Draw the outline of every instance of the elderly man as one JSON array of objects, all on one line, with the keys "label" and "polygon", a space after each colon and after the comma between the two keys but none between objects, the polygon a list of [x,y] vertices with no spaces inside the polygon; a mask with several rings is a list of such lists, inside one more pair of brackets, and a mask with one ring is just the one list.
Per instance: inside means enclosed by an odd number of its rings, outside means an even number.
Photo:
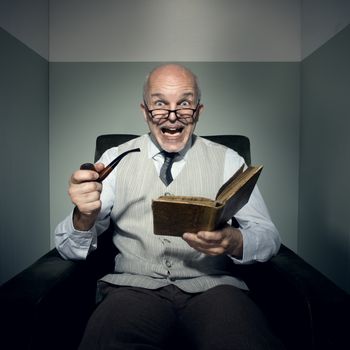
[{"label": "elderly man", "polygon": [[[141,108],[150,132],[116,148],[108,149],[95,166],[96,170],[78,170],[70,177],[69,194],[76,209],[55,229],[56,247],[65,259],[83,259],[97,247],[97,236],[107,228],[111,218],[115,225],[113,241],[120,253],[116,257],[114,273],[103,276],[98,287],[100,301],[87,326],[80,349],[167,349],[172,338],[185,335],[190,349],[281,349],[280,343],[272,336],[261,313],[247,295],[245,282],[232,274],[232,265],[266,261],[278,251],[280,243],[278,232],[270,219],[259,190],[255,188],[249,201],[237,214],[238,228],[226,225],[213,232],[183,233],[182,237],[158,236],[153,233],[151,201],[167,192],[177,195],[189,195],[213,198],[220,187],[245,161],[234,151],[194,135],[195,126],[203,109],[197,80],[193,73],[181,65],[167,64],[155,68],[149,75],[145,83],[143,101]],[[122,163],[102,184],[96,181],[99,172],[119,153],[136,147],[140,148],[142,152],[129,154]],[[171,169],[164,170],[164,163],[172,163]],[[160,179],[168,171],[168,182]]]}]

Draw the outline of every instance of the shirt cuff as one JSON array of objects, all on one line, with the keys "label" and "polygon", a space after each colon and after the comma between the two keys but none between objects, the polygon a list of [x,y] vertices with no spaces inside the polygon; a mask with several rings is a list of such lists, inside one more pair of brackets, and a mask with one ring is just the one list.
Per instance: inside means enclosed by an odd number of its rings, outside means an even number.
[{"label": "shirt cuff", "polygon": [[243,228],[239,228],[242,234],[243,238],[243,254],[242,259],[235,258],[231,254],[230,257],[236,265],[237,264],[247,264],[252,262],[256,260],[256,256],[255,252],[257,251],[258,245],[257,241],[256,240],[256,236],[251,234],[248,229]]},{"label": "shirt cuff", "polygon": [[75,229],[73,222],[73,211],[67,218],[66,223],[66,239],[62,243],[61,249],[63,254],[66,258],[75,259],[86,259],[86,258],[90,251],[97,249],[97,234],[95,224],[90,230],[84,231]]}]

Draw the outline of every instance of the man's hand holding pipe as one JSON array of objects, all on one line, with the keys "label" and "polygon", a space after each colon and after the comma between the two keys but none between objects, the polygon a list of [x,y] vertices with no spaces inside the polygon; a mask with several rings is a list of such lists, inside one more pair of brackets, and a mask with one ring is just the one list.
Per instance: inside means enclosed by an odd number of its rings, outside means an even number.
[{"label": "man's hand holding pipe", "polygon": [[73,218],[73,223],[76,230],[85,231],[89,230],[94,224],[101,207],[100,195],[102,190],[102,184],[96,181],[99,177],[99,173],[104,169],[104,165],[101,163],[95,163],[95,170],[78,170],[73,173],[70,179],[68,193],[72,201],[75,206]]}]

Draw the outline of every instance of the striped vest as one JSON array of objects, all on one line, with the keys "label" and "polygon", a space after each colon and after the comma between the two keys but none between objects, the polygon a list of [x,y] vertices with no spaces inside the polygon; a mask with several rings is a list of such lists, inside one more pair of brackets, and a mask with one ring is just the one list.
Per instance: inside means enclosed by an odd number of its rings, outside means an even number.
[{"label": "striped vest", "polygon": [[151,206],[152,200],[167,192],[176,195],[202,196],[214,199],[223,181],[223,173],[226,148],[198,137],[194,137],[193,145],[188,152],[185,166],[171,184],[167,188],[158,176],[153,160],[148,157],[149,135],[144,135],[119,146],[119,153],[137,147],[141,148],[141,153],[135,153],[126,157],[122,165],[116,169],[116,190],[115,201],[111,216],[115,226],[115,232],[113,240],[120,253],[116,256],[115,267],[115,272],[106,276],[101,280],[118,285],[124,285],[155,289],[169,284],[173,284],[188,292],[200,292],[221,284],[227,284],[246,289],[245,283],[231,275],[233,264],[232,260],[225,255],[214,257],[206,255],[195,250],[179,237],[161,236],[153,235],[153,219]]}]

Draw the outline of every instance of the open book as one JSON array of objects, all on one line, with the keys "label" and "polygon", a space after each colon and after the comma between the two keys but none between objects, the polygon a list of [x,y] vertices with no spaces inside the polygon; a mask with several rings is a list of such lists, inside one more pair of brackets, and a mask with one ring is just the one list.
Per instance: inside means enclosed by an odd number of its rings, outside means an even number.
[{"label": "open book", "polygon": [[162,196],[152,201],[152,205],[154,225],[154,234],[159,235],[183,236],[181,235],[186,232],[211,231],[218,228],[232,218],[248,201],[262,170],[263,166],[250,166],[244,171],[244,165],[219,189],[215,200],[202,197],[180,196]]}]

